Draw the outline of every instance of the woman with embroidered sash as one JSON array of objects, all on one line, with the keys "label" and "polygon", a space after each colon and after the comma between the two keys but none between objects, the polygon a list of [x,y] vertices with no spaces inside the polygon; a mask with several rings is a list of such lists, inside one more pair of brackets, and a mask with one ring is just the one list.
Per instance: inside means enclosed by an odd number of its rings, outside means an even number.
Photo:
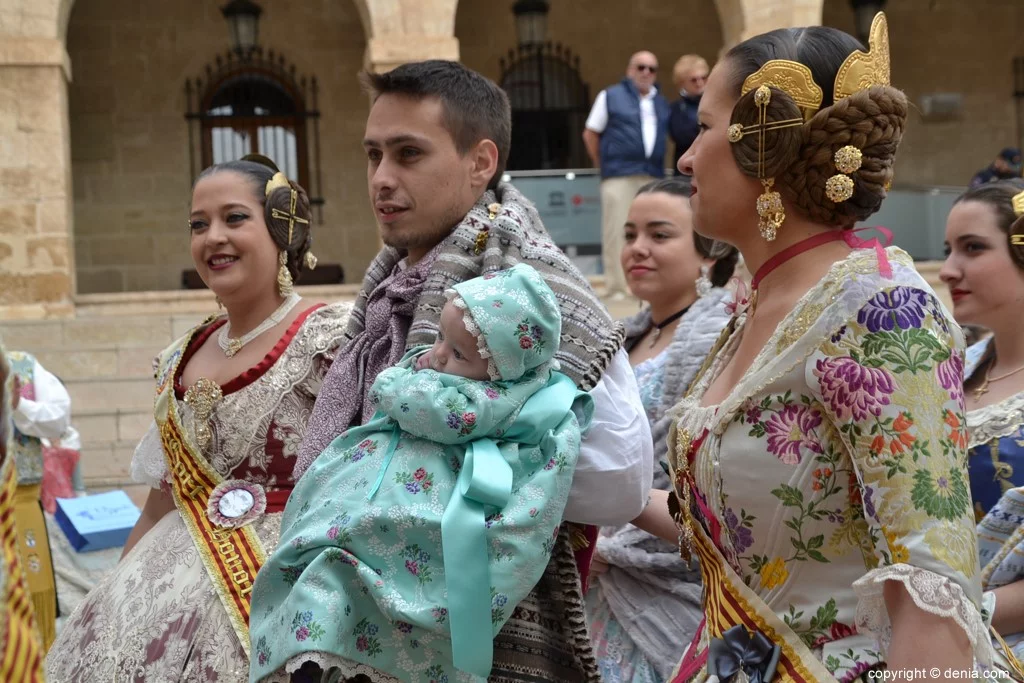
[{"label": "woman with embroidered sash", "polygon": [[[624,228],[626,242],[620,257],[630,292],[648,306],[625,321],[627,348],[651,430],[656,464],[666,460],[666,437],[672,420],[669,411],[682,396],[730,317],[725,305],[732,299],[724,286],[732,276],[738,255],[734,248],[697,235],[692,228],[688,181],[679,177],[653,181],[641,189],[633,201]],[[591,585],[587,595],[587,617],[599,667],[604,683],[662,683],[689,642],[680,642],[680,634],[693,634],[702,617],[700,570],[683,563],[675,546],[674,528],[664,503],[671,481],[660,465],[655,464],[652,495],[644,514],[632,524],[603,528],[593,563]],[[673,542],[661,540],[640,527],[652,513],[662,517]]]},{"label": "woman with embroidered sash", "polygon": [[132,463],[132,477],[153,487],[119,565],[83,602],[67,622],[47,658],[47,674],[51,680],[84,682],[154,680],[247,681],[249,664],[248,618],[252,585],[259,567],[278,541],[281,513],[292,487],[294,462],[320,383],[342,340],[348,305],[310,305],[292,291],[293,279],[316,263],[310,249],[310,211],[307,193],[260,156],[207,168],[194,185],[189,225],[192,257],[198,272],[228,312],[205,321],[159,355],[156,362],[155,422],[139,444]]},{"label": "woman with embroidered sash", "polygon": [[[1006,180],[971,189],[957,199],[948,219],[946,231],[947,258],[939,274],[952,295],[955,317],[960,324],[984,327],[993,335],[968,349],[965,373],[966,422],[969,442],[968,470],[978,529],[978,542],[986,611],[992,618],[992,624],[1018,660],[1024,659],[1024,569],[1020,559],[1024,550],[1024,444],[1024,324],[1020,321],[1024,296],[1024,180]],[[1019,677],[1024,677],[1018,661],[1006,666]]]},{"label": "woman with embroidered sash", "polygon": [[17,499],[18,478],[14,453],[14,430],[12,412],[16,397],[15,376],[7,355],[0,343],[0,679],[7,683],[40,683],[43,679],[43,657],[45,650],[38,630],[30,584],[28,583],[19,546],[24,542],[24,531],[19,535],[15,510]]},{"label": "woman with embroidered sash", "polygon": [[678,166],[692,178],[695,229],[703,235],[736,245],[753,274],[751,294],[739,302],[735,317],[689,393],[677,407],[668,443],[683,554],[698,555],[705,584],[704,622],[673,675],[673,681],[771,680],[776,681],[852,681],[876,669],[970,669],[974,658],[988,665],[993,654],[981,613],[981,587],[965,459],[962,389],[963,339],[959,329],[903,251],[857,238],[853,226],[877,211],[892,181],[894,158],[907,118],[907,98],[890,85],[886,17],[877,15],[870,31],[870,51],[841,31],[823,27],[783,29],[749,39],[730,50],[711,75],[700,106],[701,133]]}]

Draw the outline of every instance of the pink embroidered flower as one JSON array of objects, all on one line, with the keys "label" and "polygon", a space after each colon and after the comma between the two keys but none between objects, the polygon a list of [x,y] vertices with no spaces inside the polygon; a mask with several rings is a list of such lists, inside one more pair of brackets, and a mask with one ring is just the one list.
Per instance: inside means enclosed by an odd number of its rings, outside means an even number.
[{"label": "pink embroidered flower", "polygon": [[427,473],[424,468],[418,468],[413,474],[414,479],[420,481],[424,479]]},{"label": "pink embroidered flower", "polygon": [[533,347],[533,339],[527,336],[522,336],[519,341],[519,344],[522,349],[527,350]]},{"label": "pink embroidered flower", "polygon": [[895,384],[892,378],[884,369],[866,367],[847,357],[825,358],[817,361],[814,373],[819,380],[822,395],[841,420],[851,417],[858,421],[866,419],[869,415],[877,417],[881,414],[883,407],[891,403],[890,395],[894,393]]},{"label": "pink embroidered flower", "polygon": [[964,367],[962,357],[957,351],[953,350],[948,359],[937,364],[936,368],[937,376],[942,387],[947,390],[954,401],[960,401],[963,397],[963,375]]},{"label": "pink embroidered flower", "polygon": [[494,400],[498,398],[500,394],[495,388],[489,387],[485,389],[485,394],[489,399]]},{"label": "pink embroidered flower", "polygon": [[308,626],[300,626],[296,631],[296,640],[301,642],[307,639],[310,632]]},{"label": "pink embroidered flower", "polygon": [[528,515],[532,518],[536,517],[539,512],[538,508],[535,507],[530,509]]},{"label": "pink embroidered flower", "polygon": [[418,577],[419,571],[419,567],[417,563],[411,560],[406,560],[405,565],[407,570],[413,575]]},{"label": "pink embroidered flower", "polygon": [[363,635],[357,637],[356,645],[357,649],[361,652],[366,651],[369,647],[369,642],[367,636]]},{"label": "pink embroidered flower", "polygon": [[814,431],[821,423],[822,419],[818,412],[804,405],[787,405],[780,411],[773,414],[765,424],[769,451],[786,464],[795,465],[800,462],[802,450],[820,454],[824,451]]},{"label": "pink embroidered flower", "polygon": [[475,424],[476,420],[476,414],[472,412],[465,412],[462,416],[463,423],[467,426],[471,426]]}]

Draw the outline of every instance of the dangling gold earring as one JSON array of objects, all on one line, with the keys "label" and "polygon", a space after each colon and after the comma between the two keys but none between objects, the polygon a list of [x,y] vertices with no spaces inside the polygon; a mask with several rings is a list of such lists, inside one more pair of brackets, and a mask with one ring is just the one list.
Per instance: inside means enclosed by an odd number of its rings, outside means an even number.
[{"label": "dangling gold earring", "polygon": [[758,227],[761,235],[766,241],[771,242],[776,239],[778,230],[782,225],[785,219],[785,215],[780,194],[772,189],[774,178],[761,180],[764,190],[757,200],[756,206],[759,217]]},{"label": "dangling gold earring", "polygon": [[218,309],[221,310],[224,308],[223,303],[220,297],[216,295],[215,300],[218,306]]},{"label": "dangling gold earring", "polygon": [[287,297],[293,293],[293,279],[287,267],[287,251],[281,251],[278,258],[279,268],[277,279],[278,289],[281,296]]}]

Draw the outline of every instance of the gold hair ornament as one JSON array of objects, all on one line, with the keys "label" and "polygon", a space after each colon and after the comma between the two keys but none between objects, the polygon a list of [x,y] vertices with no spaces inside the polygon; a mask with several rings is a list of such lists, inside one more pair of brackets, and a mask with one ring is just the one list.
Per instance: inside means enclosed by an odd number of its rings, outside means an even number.
[{"label": "gold hair ornament", "polygon": [[861,168],[863,156],[861,150],[851,145],[846,145],[835,152],[833,159],[838,173],[830,177],[826,182],[825,191],[828,199],[837,204],[850,199],[854,193],[854,181],[850,176]]},{"label": "gold hair ornament", "polygon": [[790,60],[769,60],[759,70],[745,79],[741,91],[741,96],[764,85],[774,87],[786,93],[797,105],[801,110],[804,121],[809,120],[820,108],[823,98],[823,91],[814,81],[811,71],[806,65]]},{"label": "gold hair ornament", "polygon": [[780,194],[772,189],[775,177],[765,177],[764,150],[766,133],[773,130],[802,125],[804,121],[800,118],[768,122],[767,117],[767,108],[771,100],[771,89],[767,84],[760,84],[754,93],[754,102],[758,109],[758,123],[749,125],[733,124],[727,130],[727,137],[731,143],[740,142],[746,135],[756,133],[758,137],[758,157],[757,176],[762,184],[764,192],[757,199],[756,206],[759,217],[758,227],[761,235],[767,241],[773,241],[785,219],[785,215]]},{"label": "gold hair ornament", "polygon": [[[1013,196],[1011,201],[1014,214],[1019,218],[1024,217],[1024,190]],[[1024,234],[1015,234],[1010,236],[1010,241],[1011,245],[1024,247]]]},{"label": "gold hair ornament", "polygon": [[878,12],[874,18],[869,33],[869,49],[867,53],[858,50],[849,55],[838,71],[834,83],[834,100],[838,100],[876,85],[890,85],[890,53],[887,20],[883,12]]},{"label": "gold hair ornament", "polygon": [[[290,192],[289,211],[285,212],[273,207],[271,213],[272,218],[288,221],[288,234],[285,249],[279,252],[278,290],[283,297],[292,294],[294,281],[287,267],[287,253],[291,246],[294,234],[294,227],[296,223],[308,225],[310,221],[296,215],[298,193],[291,185],[283,174],[278,171],[267,185],[267,193],[268,197],[277,188],[288,188]],[[315,267],[315,257],[313,257],[313,267]],[[307,266],[310,254],[307,253]]]},{"label": "gold hair ornament", "polygon": [[[850,54],[839,68],[834,83],[834,102],[873,86],[890,84],[890,58],[887,19],[882,11],[874,17],[869,34],[869,49],[867,53],[857,50]],[[801,109],[804,120],[808,120],[820,109],[823,99],[823,92],[806,65],[790,60],[769,60],[756,72],[745,79],[741,91],[741,96],[765,84],[785,92]]]},{"label": "gold hair ornament", "polygon": [[275,189],[281,188],[290,189],[291,186],[286,176],[282,172],[278,171],[273,176],[267,183],[265,189],[265,196],[269,197]]}]

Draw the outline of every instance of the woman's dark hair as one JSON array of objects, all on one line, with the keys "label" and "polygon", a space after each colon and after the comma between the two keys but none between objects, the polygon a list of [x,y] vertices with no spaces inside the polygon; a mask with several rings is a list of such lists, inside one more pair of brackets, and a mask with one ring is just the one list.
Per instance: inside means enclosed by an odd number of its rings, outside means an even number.
[{"label": "woman's dark hair", "polygon": [[[908,109],[907,99],[901,91],[889,86],[870,86],[838,101],[834,101],[834,82],[840,67],[850,54],[865,48],[858,40],[835,28],[815,27],[781,29],[753,37],[733,47],[724,59],[731,71],[731,84],[737,99],[730,122],[750,125],[758,123],[759,111],[754,99],[755,89],[741,96],[743,82],[771,59],[791,60],[807,66],[823,93],[822,105],[816,114],[802,125],[767,132],[764,137],[764,177],[775,177],[778,189],[808,217],[821,223],[847,228],[877,212],[892,180],[895,154],[905,127]],[[850,144],[863,152],[862,167],[851,175],[855,183],[853,196],[844,202],[834,203],[825,194],[825,183],[836,171],[833,158],[835,151]],[[746,175],[757,178],[759,164],[758,135],[748,135],[730,146],[737,163]],[[765,117],[769,122],[802,118],[802,112],[790,96],[773,86]]]},{"label": "woman's dark hair", "polygon": [[287,267],[296,283],[305,267],[305,257],[313,242],[310,229],[312,220],[309,198],[305,190],[294,181],[289,180],[290,187],[297,192],[295,215],[308,223],[295,222],[290,244],[288,240],[289,222],[286,218],[278,218],[273,215],[274,208],[286,216],[290,213],[291,192],[288,188],[278,187],[270,195],[266,195],[266,185],[279,170],[271,160],[261,155],[252,154],[236,161],[225,162],[208,167],[196,178],[196,184],[202,179],[221,172],[233,172],[249,179],[254,195],[264,208],[264,218],[271,237],[278,249],[286,251],[288,255]]},{"label": "woman's dark hair", "polygon": [[978,202],[989,206],[995,214],[998,228],[1007,235],[1008,248],[1012,259],[1017,267],[1024,270],[1024,245],[1013,245],[1011,236],[1018,235],[1024,235],[1024,215],[1019,216],[1015,213],[1012,201],[1014,196],[1024,191],[1024,179],[1008,179],[989,183],[970,189],[961,195],[955,200],[954,205],[970,202]]},{"label": "woman's dark hair", "polygon": [[[700,255],[715,261],[708,276],[714,286],[719,287],[725,286],[733,275],[738,258],[738,251],[730,245],[699,235],[696,231],[691,229],[695,248]],[[636,195],[662,193],[676,196],[688,200],[691,193],[690,183],[685,177],[672,177],[650,182],[640,188]]]}]

